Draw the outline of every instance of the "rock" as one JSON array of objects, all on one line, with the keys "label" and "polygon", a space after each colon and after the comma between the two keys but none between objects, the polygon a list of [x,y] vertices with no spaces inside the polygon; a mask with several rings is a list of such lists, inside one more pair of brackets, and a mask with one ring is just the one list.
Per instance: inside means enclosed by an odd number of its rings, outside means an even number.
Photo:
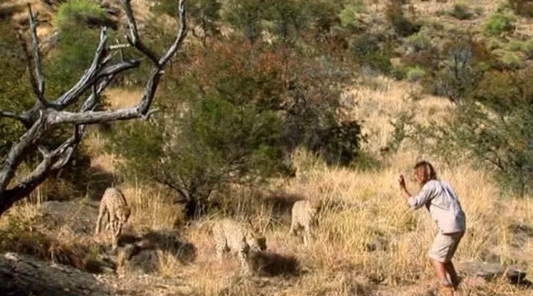
[{"label": "rock", "polygon": [[506,268],[498,263],[482,262],[466,262],[458,264],[458,268],[461,272],[467,276],[474,277],[480,277],[488,281],[498,278],[505,277],[511,284],[526,285],[530,285],[529,281],[525,280],[526,272],[519,270],[515,268]]},{"label": "rock", "polygon": [[81,295],[98,296],[111,295],[116,294],[110,288],[98,282],[95,277],[88,273],[66,266],[56,264],[54,265],[25,256],[13,253],[0,254],[0,295],[29,295],[52,296],[76,296]]},{"label": "rock", "polygon": [[479,277],[483,278],[487,280],[491,280],[502,276],[505,271],[504,267],[497,263],[481,262],[467,262],[459,264],[458,268],[460,271],[468,276],[472,276]]}]

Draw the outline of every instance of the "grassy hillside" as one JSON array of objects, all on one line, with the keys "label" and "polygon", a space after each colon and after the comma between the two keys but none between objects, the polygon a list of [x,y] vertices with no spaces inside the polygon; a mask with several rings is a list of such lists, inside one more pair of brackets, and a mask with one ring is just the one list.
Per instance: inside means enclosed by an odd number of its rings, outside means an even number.
[{"label": "grassy hillside", "polygon": [[[439,178],[450,182],[456,190],[467,217],[467,231],[454,258],[464,278],[459,295],[483,296],[488,295],[531,295],[531,288],[509,284],[504,277],[489,281],[463,273],[462,264],[482,261],[495,262],[507,267],[515,267],[528,272],[528,279],[532,280],[533,242],[533,198],[503,191],[494,178],[494,171],[482,166],[464,151],[454,151],[459,162],[430,156],[421,146],[426,145],[410,138],[403,141],[397,150],[387,149],[394,138],[394,123],[403,114],[415,111],[414,123],[426,126],[451,119],[457,105],[448,98],[429,93],[424,79],[410,79],[407,59],[411,40],[401,37],[394,43],[392,67],[407,74],[395,77],[358,67],[352,70],[359,73],[342,92],[344,103],[354,107],[345,115],[360,122],[367,141],[361,143],[362,157],[351,167],[328,166],[324,160],[303,148],[294,149],[290,157],[296,172],[295,177],[273,178],[266,184],[249,187],[232,184],[229,191],[217,193],[223,206],[196,219],[187,219],[181,205],[174,202],[173,192],[163,186],[125,175],[119,167],[125,160],[106,149],[109,139],[104,127],[92,129],[84,141],[84,151],[88,156],[88,169],[83,173],[88,180],[81,189],[66,182],[50,181],[36,190],[28,200],[19,204],[0,220],[0,250],[27,253],[44,260],[59,262],[90,271],[92,264],[107,256],[116,261],[113,271],[97,275],[101,281],[120,290],[122,295],[357,295],[436,295],[434,275],[426,254],[436,232],[433,221],[424,210],[414,212],[408,209],[398,191],[397,174],[408,175],[408,189],[417,191],[411,168],[417,160],[428,158],[436,167]],[[438,51],[453,38],[453,33],[468,29],[475,39],[493,45],[490,52],[506,67],[530,65],[526,43],[532,36],[533,26],[530,18],[515,15],[515,31],[487,36],[486,23],[491,16],[504,6],[501,1],[474,0],[466,1],[413,1],[405,14],[425,24],[419,34]],[[247,277],[240,275],[238,260],[231,256],[217,261],[210,228],[214,220],[223,216],[231,216],[241,219],[249,218],[266,234],[268,250],[264,273]],[[133,236],[142,237],[158,246],[151,252],[142,253],[127,263],[106,250],[110,238],[107,233],[93,236],[98,204],[96,199],[104,187],[112,185],[121,188],[133,212],[125,228],[124,241]],[[310,245],[304,245],[300,239],[289,235],[290,211],[293,202],[299,198],[320,199],[325,206]],[[386,1],[353,1],[365,3],[358,16],[365,31],[377,30],[387,26]],[[137,86],[123,86],[107,90],[110,108],[126,106],[137,100],[140,92]],[[457,4],[464,5],[472,15],[463,21],[452,14]],[[165,245],[167,235],[179,241],[177,248]],[[62,202],[45,200],[54,195],[70,198]],[[519,60],[506,61],[505,55],[515,55]],[[191,37],[191,44],[201,43]],[[164,236],[160,245],[154,242]],[[153,234],[159,238],[150,241]]]}]

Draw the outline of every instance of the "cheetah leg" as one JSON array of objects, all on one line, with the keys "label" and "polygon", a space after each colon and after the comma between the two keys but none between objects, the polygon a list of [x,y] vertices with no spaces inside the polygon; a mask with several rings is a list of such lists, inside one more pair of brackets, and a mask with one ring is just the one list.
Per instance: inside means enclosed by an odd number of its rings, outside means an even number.
[{"label": "cheetah leg", "polygon": [[296,233],[296,227],[294,221],[291,221],[291,227],[290,225],[289,235],[295,235]]},{"label": "cheetah leg", "polygon": [[116,216],[110,213],[110,222],[112,238],[112,249],[115,250],[117,246],[117,242],[118,238],[117,236],[118,230],[118,222]]},{"label": "cheetah leg", "polygon": [[101,229],[101,224],[104,213],[105,215],[108,211],[107,212],[107,207],[103,204],[101,204],[99,208],[99,213],[96,224],[95,234],[99,234]]},{"label": "cheetah leg", "polygon": [[309,244],[310,236],[310,229],[309,225],[306,225],[304,230],[305,231],[304,238],[304,243],[305,245]]},{"label": "cheetah leg", "polygon": [[113,228],[113,238],[112,249],[114,250],[116,249],[118,245],[118,241],[121,234],[122,228],[122,224],[120,221],[116,221]]},{"label": "cheetah leg", "polygon": [[224,242],[224,244],[217,245],[216,248],[216,252],[218,260],[222,260],[223,256],[223,253],[228,250],[227,242]]},{"label": "cheetah leg", "polygon": [[106,230],[109,231],[112,229],[111,223],[110,220],[110,213],[108,212],[107,211],[105,217],[104,221],[108,224],[106,224]]},{"label": "cheetah leg", "polygon": [[249,264],[247,260],[248,255],[246,251],[243,250],[239,252],[239,256],[241,263],[242,273],[246,275],[249,275],[251,272]]}]

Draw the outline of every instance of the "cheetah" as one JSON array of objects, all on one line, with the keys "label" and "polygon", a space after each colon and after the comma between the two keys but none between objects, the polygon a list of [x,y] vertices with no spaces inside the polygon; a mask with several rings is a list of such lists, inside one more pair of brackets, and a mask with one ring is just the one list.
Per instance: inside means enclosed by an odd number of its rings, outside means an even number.
[{"label": "cheetah", "polygon": [[266,238],[259,235],[253,228],[251,222],[247,223],[240,222],[230,219],[222,219],[215,223],[212,229],[218,259],[221,260],[223,253],[230,251],[237,254],[241,263],[242,271],[243,273],[248,274],[251,272],[250,261],[249,262],[250,255],[259,253],[266,250]]},{"label": "cheetah", "polygon": [[305,233],[303,237],[305,245],[309,243],[310,235],[310,231],[311,225],[317,223],[317,215],[320,209],[320,202],[317,200],[301,200],[296,202],[295,202],[292,208],[292,216],[290,229],[289,234],[292,235],[296,235],[298,230],[302,228],[304,229]]},{"label": "cheetah", "polygon": [[113,249],[117,248],[118,238],[121,234],[123,225],[128,221],[131,212],[123,194],[119,189],[112,187],[106,189],[100,202],[99,213],[96,224],[95,234],[99,234],[103,217],[107,214],[107,229],[111,229],[113,242],[112,245]]}]

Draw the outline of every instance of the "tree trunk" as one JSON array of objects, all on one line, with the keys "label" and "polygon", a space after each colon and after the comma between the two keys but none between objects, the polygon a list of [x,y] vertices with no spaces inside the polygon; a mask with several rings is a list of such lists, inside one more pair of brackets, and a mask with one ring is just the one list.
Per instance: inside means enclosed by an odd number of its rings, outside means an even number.
[{"label": "tree trunk", "polygon": [[110,288],[105,286],[97,281],[94,275],[66,266],[54,265],[14,253],[5,253],[0,256],[0,295],[7,296],[27,296],[31,295],[48,296],[79,296],[83,295],[96,296],[104,296],[115,294]]}]

